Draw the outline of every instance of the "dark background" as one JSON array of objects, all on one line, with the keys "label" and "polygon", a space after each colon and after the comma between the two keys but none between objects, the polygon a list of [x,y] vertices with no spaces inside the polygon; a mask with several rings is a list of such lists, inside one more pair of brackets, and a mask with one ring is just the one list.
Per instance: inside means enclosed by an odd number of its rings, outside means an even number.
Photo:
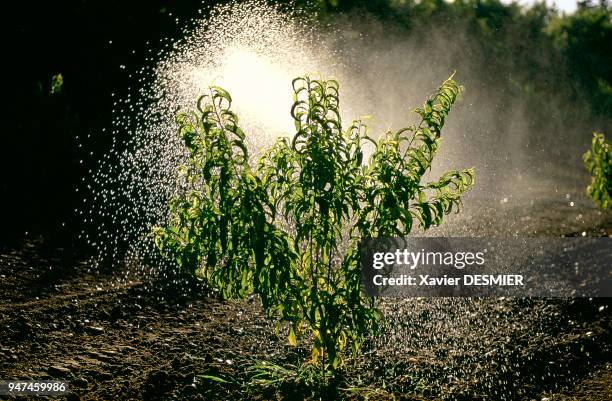
[{"label": "dark background", "polygon": [[[4,60],[9,72],[5,76],[4,110],[5,122],[0,144],[0,222],[0,246],[9,245],[28,236],[42,236],[60,243],[73,240],[82,226],[73,210],[79,206],[79,183],[101,154],[108,149],[110,138],[103,130],[110,127],[113,100],[112,93],[119,97],[129,85],[128,73],[145,64],[145,48],[161,49],[160,38],[178,38],[182,26],[197,15],[203,4],[220,3],[178,0],[123,1],[111,0],[68,0],[60,2],[13,2],[11,11],[4,11],[7,49]],[[491,61],[491,76],[482,79],[497,79],[494,72],[509,62],[520,63],[522,73],[507,85],[519,95],[533,97],[534,104],[541,102],[540,93],[549,93],[557,80],[570,78],[572,95],[584,105],[576,113],[589,113],[608,122],[612,116],[612,14],[607,3],[581,3],[578,14],[562,18],[544,5],[538,5],[526,11],[515,5],[505,6],[495,0],[465,0],[449,4],[441,0],[405,1],[298,1],[295,6],[318,12],[317,19],[332,21],[336,12],[367,12],[401,27],[407,31],[438,24],[468,24],[471,36]],[[52,77],[60,72],[63,78],[61,90],[52,93]]]},{"label": "dark background", "polygon": [[[144,64],[144,46],[159,46],[159,38],[176,35],[178,31],[174,16],[187,16],[201,5],[197,2],[164,0],[142,1],[108,1],[68,0],[60,2],[15,2],[13,10],[5,15],[9,23],[7,62],[11,71],[5,78],[9,88],[5,101],[5,126],[1,144],[1,200],[2,239],[9,242],[21,238],[26,234],[69,237],[79,227],[72,210],[78,206],[77,185],[99,153],[107,149],[109,140],[101,130],[110,126],[113,99],[111,93],[119,94],[129,85],[127,72]],[[51,94],[51,79],[58,73],[62,74],[64,83],[59,93]],[[86,138],[89,133],[95,140],[77,141],[77,137]],[[89,152],[94,152],[94,157],[88,157]]]}]

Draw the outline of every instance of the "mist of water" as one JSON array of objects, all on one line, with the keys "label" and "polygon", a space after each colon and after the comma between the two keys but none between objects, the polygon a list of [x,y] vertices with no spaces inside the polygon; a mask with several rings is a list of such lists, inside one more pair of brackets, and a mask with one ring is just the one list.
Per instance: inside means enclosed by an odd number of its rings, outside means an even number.
[{"label": "mist of water", "polygon": [[[456,79],[467,88],[451,112],[442,136],[443,144],[434,165],[432,176],[450,168],[476,167],[476,188],[467,195],[465,215],[483,215],[483,204],[493,216],[502,207],[533,204],[534,199],[551,199],[563,204],[579,203],[588,208],[589,203],[583,195],[586,177],[579,165],[581,149],[587,149],[591,121],[561,119],[557,116],[542,116],[551,119],[546,132],[530,132],[526,113],[527,103],[503,92],[502,80],[512,77],[499,76],[499,82],[483,82],[481,78],[488,62],[469,39],[462,27],[417,28],[411,34],[367,16],[349,15],[338,17],[331,26],[319,27],[297,12],[287,12],[259,1],[231,2],[202,11],[203,17],[194,19],[183,31],[183,38],[177,41],[165,40],[164,52],[149,55],[149,64],[129,74],[133,84],[130,93],[116,100],[112,130],[112,147],[85,181],[90,191],[81,211],[86,221],[96,224],[96,230],[82,234],[106,256],[115,261],[127,243],[134,255],[151,252],[146,237],[152,225],[163,223],[166,217],[168,200],[176,190],[176,168],[185,157],[174,119],[176,111],[194,109],[197,97],[210,85],[220,85],[232,93],[234,110],[239,114],[252,154],[269,146],[278,135],[291,135],[292,122],[289,112],[292,101],[291,79],[304,74],[338,79],[341,86],[341,107],[344,121],[368,115],[368,123],[373,134],[405,126],[416,121],[411,109],[421,104],[452,71],[457,71]],[[549,101],[558,103],[558,113],[570,110],[570,100],[554,95]],[[444,234],[451,234],[459,228],[465,235],[465,223],[447,225]]]}]

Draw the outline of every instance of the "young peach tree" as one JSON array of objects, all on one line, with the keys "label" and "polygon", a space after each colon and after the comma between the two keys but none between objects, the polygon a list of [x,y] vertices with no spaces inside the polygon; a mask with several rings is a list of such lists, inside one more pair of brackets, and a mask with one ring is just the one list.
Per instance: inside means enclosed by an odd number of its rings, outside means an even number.
[{"label": "young peach tree", "polygon": [[[288,342],[294,346],[305,335],[312,340],[311,361],[331,370],[341,366],[345,347],[357,352],[366,335],[377,332],[382,316],[373,299],[364,295],[358,253],[358,241],[364,237],[406,236],[417,226],[425,229],[440,224],[444,216],[459,208],[462,195],[473,182],[473,170],[449,171],[433,182],[423,182],[439,147],[441,131],[448,113],[461,89],[451,77],[416,112],[420,118],[419,124],[384,134],[377,139],[369,136],[362,121],[354,121],[346,127],[342,124],[339,107],[339,86],[337,82],[301,77],[293,80],[294,102],[290,112],[295,124],[295,134],[290,138],[280,137],[255,166],[250,166],[244,131],[240,130],[238,117],[231,110],[231,95],[220,87],[213,87],[197,101],[197,109],[179,114],[177,120],[188,155],[186,163],[179,168],[180,192],[170,202],[170,218],[165,226],[153,228],[156,244],[163,253],[176,259],[179,265],[193,271],[227,298],[242,298],[250,294],[259,294],[266,313],[288,323]],[[366,146],[370,155],[364,160]]]},{"label": "young peach tree", "polygon": [[603,209],[612,209],[612,146],[609,141],[605,138],[604,134],[595,132],[591,144],[591,149],[584,154],[583,158],[586,168],[592,176],[590,185],[587,188],[587,193],[593,200],[597,204]]}]

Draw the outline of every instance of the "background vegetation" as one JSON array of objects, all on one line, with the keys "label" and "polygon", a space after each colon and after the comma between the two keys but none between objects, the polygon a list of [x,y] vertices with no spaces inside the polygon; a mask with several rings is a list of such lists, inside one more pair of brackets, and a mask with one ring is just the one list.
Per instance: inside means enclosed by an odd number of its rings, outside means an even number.
[{"label": "background vegetation", "polygon": [[612,209],[612,144],[606,139],[604,133],[593,133],[591,149],[584,154],[583,158],[586,168],[592,176],[590,185],[587,188],[587,193],[593,200],[597,204],[603,209]]}]

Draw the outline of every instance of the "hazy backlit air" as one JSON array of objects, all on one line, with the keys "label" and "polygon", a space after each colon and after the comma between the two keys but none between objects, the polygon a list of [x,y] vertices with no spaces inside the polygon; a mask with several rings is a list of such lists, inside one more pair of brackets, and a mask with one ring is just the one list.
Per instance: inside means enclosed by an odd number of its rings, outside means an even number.
[{"label": "hazy backlit air", "polygon": [[[566,221],[580,221],[595,210],[579,211],[577,206],[590,207],[591,202],[585,198],[579,152],[567,155],[568,150],[587,146],[588,135],[576,135],[587,128],[551,120],[550,132],[538,132],[539,147],[528,144],[533,136],[526,128],[523,101],[511,98],[511,109],[506,106],[497,88],[477,84],[487,61],[464,55],[472,46],[459,32],[435,31],[407,35],[368,18],[351,16],[338,18],[333,27],[317,28],[303,16],[283,11],[259,1],[232,2],[203,11],[204,17],[185,23],[181,41],[163,40],[166,49],[160,54],[149,54],[147,65],[129,75],[134,84],[127,95],[116,96],[111,136],[113,146],[84,182],[89,193],[80,212],[87,221],[95,224],[95,230],[82,234],[105,256],[116,264],[122,247],[131,248],[131,255],[156,255],[146,240],[151,225],[163,224],[167,211],[167,201],[177,189],[176,168],[186,156],[174,119],[178,110],[194,110],[197,98],[211,85],[221,86],[229,91],[253,156],[270,145],[278,135],[290,135],[293,131],[290,109],[292,102],[291,79],[306,74],[337,79],[340,83],[340,104],[344,121],[365,115],[375,116],[368,122],[373,136],[388,128],[400,128],[414,121],[409,109],[420,105],[453,70],[458,70],[457,80],[467,86],[465,92],[449,117],[434,170],[476,166],[476,188],[466,196],[466,208],[459,219],[482,218],[481,227],[453,222],[454,216],[441,228],[445,234],[480,235],[505,231],[515,234],[528,225],[521,219],[530,212],[524,205],[533,205],[535,199],[545,198],[567,207],[560,213]],[[512,223],[499,228],[492,215],[503,209]],[[559,146],[558,129],[566,129],[565,146]],[[563,161],[564,171],[551,163]],[[475,199],[486,199],[487,210]]]}]

